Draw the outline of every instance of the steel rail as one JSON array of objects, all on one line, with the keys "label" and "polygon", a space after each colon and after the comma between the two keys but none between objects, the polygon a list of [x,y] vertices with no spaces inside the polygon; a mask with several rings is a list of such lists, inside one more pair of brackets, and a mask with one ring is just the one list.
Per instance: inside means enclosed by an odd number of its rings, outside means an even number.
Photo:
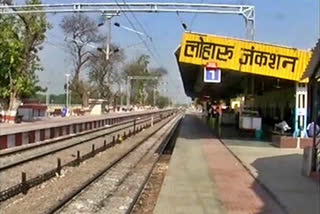
[{"label": "steel rail", "polygon": [[[64,167],[77,166],[83,161],[93,157],[98,153],[94,152],[90,152],[92,153],[88,153],[80,158],[81,159],[76,159],[67,163],[62,166],[60,166],[60,169],[56,168],[41,174],[22,183],[16,185],[0,192],[0,202],[8,199],[12,197],[21,193],[27,194],[26,193],[29,189],[42,183],[56,176],[57,173],[60,173],[57,171],[61,171]],[[114,138],[111,143],[105,144],[101,147],[97,148],[96,152],[102,152],[112,147],[117,143]],[[171,111],[173,112],[167,112],[167,114],[163,117],[158,118],[160,119],[154,120],[154,123],[157,123],[163,119],[165,119],[173,115],[175,115],[176,111]],[[134,133],[133,131],[133,135],[135,135],[136,131],[138,132],[142,130],[142,126],[137,126],[137,125],[144,123],[140,121],[136,126]],[[151,123],[146,125],[149,125],[146,127],[151,127]]]},{"label": "steel rail", "polygon": [[89,6],[93,7],[97,6],[102,7],[100,6],[112,7],[127,6],[131,7],[138,6],[153,7],[157,6],[164,7],[198,7],[221,8],[231,8],[235,9],[244,8],[254,8],[254,6],[250,5],[240,5],[224,4],[220,4],[198,3],[187,3],[179,2],[181,3],[171,2],[131,2],[123,3],[125,2],[121,2],[117,3],[72,3],[50,4],[42,4],[22,5],[24,4],[16,5],[0,5],[0,9],[5,9],[9,8],[10,9],[33,8],[40,7],[38,8],[53,7],[78,7],[85,6],[89,7]]},{"label": "steel rail", "polygon": [[126,210],[126,214],[130,214],[133,212],[135,205],[137,202],[141,197],[141,195],[146,185],[150,179],[151,176],[153,171],[154,171],[155,167],[166,148],[172,138],[174,138],[174,135],[181,125],[182,118],[182,116],[172,129],[169,134],[160,146],[158,150],[160,155],[158,156],[156,160],[153,164],[146,178],[143,183],[140,187],[137,194],[133,199],[129,206],[127,212]]},{"label": "steel rail", "polygon": [[234,14],[241,15],[244,13],[236,11],[208,10],[210,9],[204,10],[184,9],[132,9],[126,8],[118,9],[114,8],[116,9],[81,9],[77,10],[73,9],[50,10],[31,10],[11,11],[0,11],[0,14],[17,14],[44,13],[65,13],[80,12],[95,13],[93,12],[110,13],[119,14],[122,12],[131,12],[150,13],[155,12],[155,13],[159,12],[166,13],[177,13],[175,12],[184,13],[198,13],[209,14],[213,13],[218,14]]},{"label": "steel rail", "polygon": [[[139,147],[147,140],[164,127],[167,123],[163,123],[159,128],[155,130],[138,142],[138,144],[116,159],[109,164],[103,169],[100,171],[94,176],[78,188],[73,191],[55,205],[50,208],[45,214],[52,214],[56,212],[62,208],[79,194],[93,183],[96,181],[108,171],[125,158],[131,153]],[[171,119],[172,121],[175,117],[175,114]]]},{"label": "steel rail", "polygon": [[[16,147],[11,150],[9,148],[9,151],[0,152],[0,157],[6,156],[13,155],[16,153],[34,149],[35,148],[44,146],[48,146],[50,144],[56,143],[61,141],[62,140],[67,140],[76,137],[81,136],[106,129],[111,128],[117,125],[118,124],[117,119],[129,118],[129,119],[123,121],[123,122],[127,122],[130,120],[130,117],[134,117],[135,119],[149,116],[152,115],[159,114],[171,111],[173,110],[171,109],[167,110],[165,110],[154,112],[149,112],[141,114],[137,114],[129,115],[114,117],[106,118],[106,120],[116,120],[110,124],[105,124],[105,126],[89,130],[87,130],[80,132],[62,136],[58,138],[49,139],[44,142],[35,143],[33,144],[29,144],[24,147]],[[67,125],[73,125],[78,124],[80,123],[72,123]],[[134,121],[134,119],[131,119],[131,121]],[[121,121],[120,124],[121,126]],[[106,126],[109,125],[111,126]]]},{"label": "steel rail", "polygon": [[156,13],[160,12],[167,13],[200,13],[223,14],[234,14],[241,15],[247,20],[253,22],[255,21],[255,7],[250,5],[209,4],[205,3],[195,3],[153,2],[131,2],[123,3],[82,3],[48,4],[20,5],[0,5],[0,14],[16,14],[39,13],[61,13],[84,12],[93,12],[110,13],[119,14],[122,12],[129,12]]},{"label": "steel rail", "polygon": [[[94,135],[94,133],[100,131],[102,131],[108,129],[115,128],[122,125],[129,124],[134,122],[134,120],[129,120],[131,121],[127,121],[113,125],[114,126],[104,127],[103,129],[95,130],[94,131],[90,133],[86,133],[82,135],[77,135],[72,137],[79,137],[85,135],[89,135],[91,134],[95,136],[93,136],[89,138],[84,140],[80,140],[79,142],[62,147],[50,150],[50,151],[45,152],[38,155],[34,156],[14,162],[3,166],[0,166],[0,172],[7,170],[19,165],[50,155],[70,148],[80,145],[98,138],[118,132],[124,129],[130,128],[134,126],[134,124],[123,127],[117,129],[107,133],[97,135]],[[150,118],[144,118],[146,119],[141,119],[135,124],[137,125],[143,123],[144,123],[150,120]],[[62,140],[58,140],[54,143],[58,143],[69,139],[60,139]],[[40,147],[36,147],[32,149],[39,148]],[[10,154],[10,156],[14,155],[15,154]],[[49,144],[48,146],[52,145],[53,144]],[[21,151],[18,152],[21,153]]]}]

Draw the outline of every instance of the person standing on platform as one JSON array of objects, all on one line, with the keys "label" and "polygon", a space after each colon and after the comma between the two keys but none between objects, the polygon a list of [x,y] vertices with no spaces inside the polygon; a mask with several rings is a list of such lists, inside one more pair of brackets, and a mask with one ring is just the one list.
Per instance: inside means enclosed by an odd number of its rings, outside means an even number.
[{"label": "person standing on platform", "polygon": [[209,101],[206,106],[207,121],[208,125],[210,123],[211,115],[211,104]]},{"label": "person standing on platform", "polygon": [[[316,135],[318,136],[320,131],[320,127],[316,124],[313,122],[312,122],[308,124],[307,129],[307,133],[309,137],[314,137],[312,136]],[[314,132],[315,131],[317,132]]]},{"label": "person standing on platform", "polygon": [[213,105],[211,105],[212,111],[211,115],[212,113],[211,119],[212,117],[212,126],[215,130],[217,127],[218,111],[218,107],[216,102],[215,101]]},{"label": "person standing on platform", "polygon": [[218,106],[218,126],[222,125],[221,124],[222,114],[222,105],[223,105],[221,101]]},{"label": "person standing on platform", "polygon": [[236,104],[234,107],[235,113],[236,125],[237,129],[239,127],[239,123],[240,113],[239,106]]}]

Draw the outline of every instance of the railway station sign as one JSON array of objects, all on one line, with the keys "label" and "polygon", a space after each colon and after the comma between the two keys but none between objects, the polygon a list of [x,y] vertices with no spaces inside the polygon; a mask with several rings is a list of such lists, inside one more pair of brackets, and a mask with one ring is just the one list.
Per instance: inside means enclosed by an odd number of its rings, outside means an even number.
[{"label": "railway station sign", "polygon": [[208,63],[207,64],[204,68],[204,82],[207,83],[220,83],[221,81],[221,71],[218,67],[216,63],[212,62]]},{"label": "railway station sign", "polygon": [[212,35],[193,33],[184,33],[180,51],[179,62],[204,66],[213,61],[219,64],[219,68],[235,71],[255,74],[296,81],[301,81],[301,77],[305,70],[311,57],[311,52],[292,48],[261,43],[250,41]]}]

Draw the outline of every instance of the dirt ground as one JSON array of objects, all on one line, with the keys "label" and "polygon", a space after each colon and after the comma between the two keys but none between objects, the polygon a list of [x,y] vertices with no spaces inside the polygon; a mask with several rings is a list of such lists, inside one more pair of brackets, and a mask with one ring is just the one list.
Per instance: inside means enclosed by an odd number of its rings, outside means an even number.
[{"label": "dirt ground", "polygon": [[144,189],[139,200],[136,204],[132,213],[135,214],[152,214],[154,209],[157,202],[158,196],[160,192],[162,184],[164,180],[168,167],[171,156],[172,155],[162,155],[159,160],[154,169],[149,180]]}]

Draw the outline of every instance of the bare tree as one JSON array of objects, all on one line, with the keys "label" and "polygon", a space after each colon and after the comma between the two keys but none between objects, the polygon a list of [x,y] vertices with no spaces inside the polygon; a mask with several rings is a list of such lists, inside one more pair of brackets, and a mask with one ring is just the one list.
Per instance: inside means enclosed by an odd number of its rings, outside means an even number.
[{"label": "bare tree", "polygon": [[118,49],[115,45],[111,45],[111,55],[107,61],[104,53],[97,51],[91,56],[89,64],[89,77],[90,83],[94,89],[95,96],[100,98],[110,100],[113,94],[112,91],[112,85],[117,84],[121,84],[121,79],[119,79],[120,75],[119,74],[119,65],[124,61],[124,56],[123,52]]},{"label": "bare tree", "polygon": [[73,60],[74,67],[74,71],[73,78],[70,85],[70,89],[82,99],[82,103],[83,107],[88,107],[88,98],[90,91],[90,86],[87,81],[81,79],[80,75],[87,66],[90,59],[92,55],[92,50],[90,50],[90,44],[94,43],[98,43],[102,41],[102,37],[100,36],[98,28],[95,22],[89,16],[82,14],[72,14],[74,15],[64,17],[60,25],[65,35],[65,39],[71,55]]}]

